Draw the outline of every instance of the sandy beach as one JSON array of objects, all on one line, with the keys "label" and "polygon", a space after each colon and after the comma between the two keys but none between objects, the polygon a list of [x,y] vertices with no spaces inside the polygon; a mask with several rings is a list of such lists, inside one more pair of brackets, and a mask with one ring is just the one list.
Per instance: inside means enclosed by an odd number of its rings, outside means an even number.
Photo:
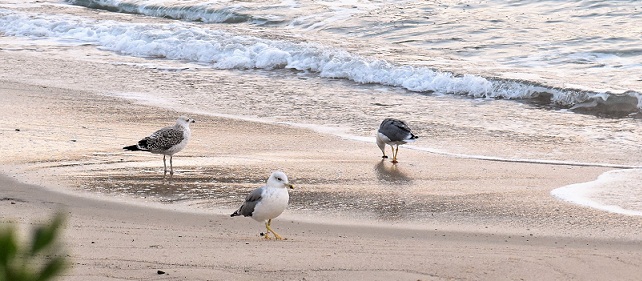
[{"label": "sandy beach", "polygon": [[[185,113],[98,94],[96,89],[79,90],[70,79],[51,80],[39,79],[33,66],[39,58],[1,52],[14,68],[33,68],[27,75],[5,72],[0,78],[0,136],[3,140],[0,185],[0,221],[18,223],[23,230],[62,209],[69,215],[63,238],[73,264],[61,280],[488,280],[638,280],[642,272],[642,218],[608,213],[563,202],[549,196],[552,189],[574,183],[591,181],[610,168],[488,161],[443,156],[409,149],[400,149],[401,163],[395,166],[380,160],[380,153],[374,143],[360,142],[281,124],[271,124],[199,114],[190,116],[198,121],[192,127],[192,143],[174,158],[175,177],[169,182],[162,179],[162,156],[121,151],[122,146],[129,145]],[[248,218],[229,218],[247,192],[264,182],[271,170],[284,170],[297,188],[291,192],[291,207],[272,224],[287,241],[264,241],[259,235],[263,225]],[[64,59],[43,61],[42,71],[52,72],[64,65]],[[90,62],[73,68],[97,69]],[[181,197],[176,190],[185,190],[192,200]]]},{"label": "sandy beach", "polygon": [[[62,280],[263,280],[267,279],[286,280],[636,280],[639,276],[641,252],[638,241],[621,239],[601,239],[477,233],[473,231],[449,231],[408,229],[373,226],[318,224],[285,219],[275,221],[280,232],[288,236],[287,241],[264,241],[256,235],[257,223],[250,220],[234,220],[224,215],[186,213],[62,194],[35,186],[23,185],[3,176],[1,180],[3,197],[0,207],[4,219],[27,225],[40,221],[56,210],[64,210],[70,214],[64,236],[73,265]],[[158,269],[167,273],[158,276]]]}]

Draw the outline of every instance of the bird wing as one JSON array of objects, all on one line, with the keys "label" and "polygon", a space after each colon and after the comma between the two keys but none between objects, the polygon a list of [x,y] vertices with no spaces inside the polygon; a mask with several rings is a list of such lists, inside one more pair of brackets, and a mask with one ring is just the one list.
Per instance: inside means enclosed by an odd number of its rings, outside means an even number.
[{"label": "bird wing", "polygon": [[414,138],[414,135],[412,134],[410,129],[405,122],[397,119],[387,118],[380,124],[379,132],[385,135],[392,141],[400,141],[409,139]]},{"label": "bird wing", "polygon": [[251,216],[256,206],[261,199],[263,193],[265,189],[265,186],[261,187],[254,190],[246,196],[245,202],[244,203],[239,209],[237,212],[241,215],[246,216]]},{"label": "bird wing", "polygon": [[160,151],[167,150],[183,141],[184,137],[183,135],[183,131],[175,128],[176,127],[166,127],[155,132],[140,142],[146,143],[146,149],[153,151],[158,150]]}]

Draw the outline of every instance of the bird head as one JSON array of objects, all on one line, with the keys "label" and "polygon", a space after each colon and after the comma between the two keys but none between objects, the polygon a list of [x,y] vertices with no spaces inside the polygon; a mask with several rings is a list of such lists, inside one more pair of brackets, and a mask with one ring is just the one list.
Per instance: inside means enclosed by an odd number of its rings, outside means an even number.
[{"label": "bird head", "polygon": [[189,118],[185,116],[180,116],[177,121],[177,123],[182,125],[186,127],[188,127],[190,123],[195,123],[195,120],[191,118]]},{"label": "bird head", "polygon": [[274,171],[268,179],[267,183],[269,187],[270,186],[282,188],[287,188],[294,189],[293,185],[289,184],[286,174],[280,171]]}]

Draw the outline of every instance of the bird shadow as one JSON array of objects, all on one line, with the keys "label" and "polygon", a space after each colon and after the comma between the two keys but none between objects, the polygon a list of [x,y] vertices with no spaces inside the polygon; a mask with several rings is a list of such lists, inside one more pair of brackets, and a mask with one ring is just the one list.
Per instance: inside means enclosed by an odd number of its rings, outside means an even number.
[{"label": "bird shadow", "polygon": [[389,163],[382,159],[382,160],[377,163],[374,168],[377,179],[381,182],[391,183],[406,184],[412,182],[412,178],[402,171],[396,163]]}]

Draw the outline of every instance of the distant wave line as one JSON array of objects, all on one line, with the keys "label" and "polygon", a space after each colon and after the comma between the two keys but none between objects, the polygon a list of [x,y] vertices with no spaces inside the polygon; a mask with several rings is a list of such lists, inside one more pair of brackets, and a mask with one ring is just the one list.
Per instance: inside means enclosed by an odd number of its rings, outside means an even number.
[{"label": "distant wave line", "polygon": [[642,94],[632,91],[618,94],[555,88],[526,81],[489,78],[469,74],[459,75],[429,68],[395,64],[384,60],[359,56],[344,50],[316,44],[265,39],[213,30],[185,23],[159,24],[141,24],[110,21],[90,21],[85,18],[72,16],[64,18],[0,9],[0,31],[10,36],[25,36],[35,38],[50,38],[94,44],[103,49],[131,56],[184,60],[204,64],[217,69],[290,69],[315,73],[321,77],[345,79],[364,84],[376,84],[402,88],[410,91],[428,94],[440,93],[482,98],[525,100],[595,114],[622,116],[641,112],[642,104]]},{"label": "distant wave line", "polygon": [[138,14],[147,16],[165,18],[189,21],[193,21],[209,23],[236,23],[245,22],[251,20],[251,16],[238,13],[231,8],[215,9],[208,8],[204,5],[188,6],[187,5],[166,7],[167,6],[149,5],[139,5],[134,3],[118,1],[113,1],[77,0],[66,0],[69,4],[90,8],[115,12],[133,14]]}]

